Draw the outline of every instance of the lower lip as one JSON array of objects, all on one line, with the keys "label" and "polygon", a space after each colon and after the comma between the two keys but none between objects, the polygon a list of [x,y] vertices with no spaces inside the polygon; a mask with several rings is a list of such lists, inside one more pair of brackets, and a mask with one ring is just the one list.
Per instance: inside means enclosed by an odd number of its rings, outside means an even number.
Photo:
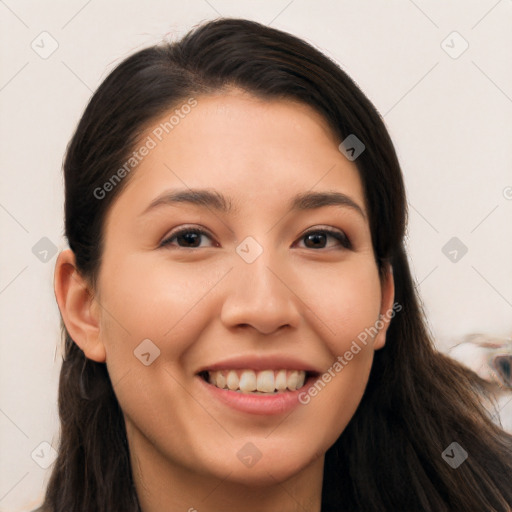
[{"label": "lower lip", "polygon": [[307,389],[310,384],[314,379],[314,376],[309,377],[300,389],[293,391],[287,391],[266,396],[238,392],[219,388],[207,382],[202,377],[197,376],[205,390],[218,400],[236,410],[247,413],[263,415],[277,415],[289,412],[302,403],[298,399],[300,393]]}]

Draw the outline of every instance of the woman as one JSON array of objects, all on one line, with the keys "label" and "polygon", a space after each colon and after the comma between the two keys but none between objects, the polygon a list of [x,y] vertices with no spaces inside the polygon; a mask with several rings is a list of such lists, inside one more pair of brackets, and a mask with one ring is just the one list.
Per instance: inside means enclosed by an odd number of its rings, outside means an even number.
[{"label": "woman", "polygon": [[247,20],[221,19],[198,26],[180,41],[144,49],[122,62],[104,81],[92,98],[68,147],[65,163],[65,231],[70,249],[60,253],[55,270],[55,292],[63,320],[65,347],[59,390],[61,440],[42,511],[292,511],[509,511],[512,505],[512,438],[492,422],[481,401],[486,391],[477,376],[434,349],[417,299],[403,243],[407,218],[403,177],[391,140],[375,108],[340,67],[306,43],[289,34]]}]

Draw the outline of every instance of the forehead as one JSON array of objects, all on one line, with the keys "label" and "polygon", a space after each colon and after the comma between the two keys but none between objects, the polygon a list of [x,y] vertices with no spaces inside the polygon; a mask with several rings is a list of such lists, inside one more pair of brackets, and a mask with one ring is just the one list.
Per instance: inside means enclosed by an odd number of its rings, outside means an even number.
[{"label": "forehead", "polygon": [[269,100],[257,98],[245,92],[235,90],[227,93],[198,96],[192,108],[179,108],[187,103],[187,99],[152,122],[141,135],[139,147],[144,144],[152,147],[133,170],[126,188],[118,200],[125,208],[141,211],[164,191],[169,189],[206,188],[221,191],[238,215],[243,209],[287,206],[291,197],[309,191],[328,190],[346,193],[359,203],[365,213],[364,195],[357,167],[338,150],[339,142],[322,116],[309,106],[292,100]]}]

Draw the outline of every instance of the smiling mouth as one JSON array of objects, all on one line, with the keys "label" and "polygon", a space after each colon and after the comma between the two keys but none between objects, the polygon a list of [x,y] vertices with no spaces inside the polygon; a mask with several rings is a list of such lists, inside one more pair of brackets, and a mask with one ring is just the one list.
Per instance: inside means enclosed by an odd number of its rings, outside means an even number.
[{"label": "smiling mouth", "polygon": [[232,369],[228,370],[203,371],[198,374],[204,381],[220,389],[235,391],[243,394],[264,395],[270,395],[298,390],[303,387],[305,382],[312,376],[314,376],[314,372],[299,370],[289,370],[285,369],[277,370],[268,370],[256,371],[248,369],[241,369],[237,370]]}]

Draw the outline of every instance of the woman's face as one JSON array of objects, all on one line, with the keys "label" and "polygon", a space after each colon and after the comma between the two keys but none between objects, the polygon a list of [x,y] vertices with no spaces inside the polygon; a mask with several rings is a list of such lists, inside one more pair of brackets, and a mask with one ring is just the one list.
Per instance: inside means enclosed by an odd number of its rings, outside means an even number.
[{"label": "woman's face", "polygon": [[[131,451],[137,455],[139,465],[157,464],[166,471],[219,478],[251,485],[281,481],[322,460],[325,451],[335,442],[357,409],[369,375],[374,350],[383,346],[387,323],[378,336],[355,349],[353,342],[391,308],[393,297],[392,279],[381,285],[374,256],[362,185],[355,165],[344,156],[322,117],[305,105],[289,101],[264,101],[236,90],[229,93],[196,97],[198,103],[164,128],[174,110],[155,122],[141,139],[148,149],[106,218],[104,251],[98,283],[99,343],[104,347],[108,370],[125,417]],[[322,201],[319,194],[345,194],[354,205]],[[330,368],[331,380],[310,394],[306,392]],[[262,390],[282,388],[277,394],[249,392],[255,385]],[[175,233],[183,228],[204,230],[205,234]],[[211,194],[202,202],[192,201],[201,192]],[[170,197],[175,193],[188,194],[177,202]],[[225,385],[243,392],[220,388]]]}]

